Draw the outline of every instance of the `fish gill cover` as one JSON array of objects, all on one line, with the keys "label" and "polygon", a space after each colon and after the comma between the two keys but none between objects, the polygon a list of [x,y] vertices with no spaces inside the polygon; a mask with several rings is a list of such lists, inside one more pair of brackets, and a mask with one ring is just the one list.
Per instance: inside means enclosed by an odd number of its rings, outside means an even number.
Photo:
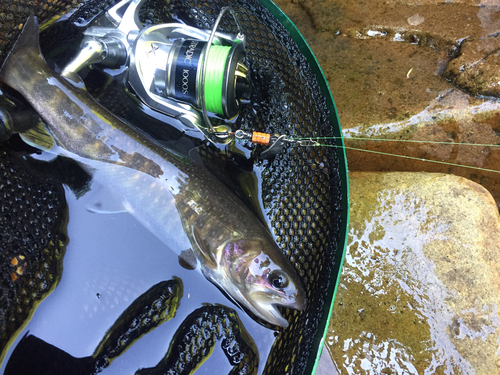
[{"label": "fish gill cover", "polygon": [[[327,290],[334,264],[335,253],[343,250],[337,248],[341,220],[341,178],[339,174],[339,158],[333,148],[307,148],[289,147],[271,160],[257,160],[254,169],[262,172],[262,200],[266,217],[277,243],[297,270],[307,290],[308,306],[304,313],[293,310],[283,311],[284,317],[291,322],[290,327],[278,333],[265,368],[264,374],[301,374],[305,372],[310,351],[316,336],[327,298]],[[188,25],[209,30],[223,6],[230,5],[235,9],[247,40],[247,63],[252,75],[253,91],[250,105],[243,107],[235,125],[246,131],[261,131],[299,137],[332,136],[333,132],[326,101],[308,62],[284,26],[258,0],[235,0],[207,2],[190,0],[165,2],[150,0],[143,9],[141,22],[160,23],[180,20]],[[70,19],[73,23],[84,25],[98,13],[117,1],[92,0],[77,4],[69,0],[41,1],[35,4],[18,1],[2,0],[0,6],[0,64],[19,34],[21,25],[30,13],[38,14],[41,23],[72,10]],[[101,104],[123,117],[134,118],[132,111],[108,95],[102,98]],[[234,21],[229,17],[223,17],[220,28],[223,32],[236,32]],[[219,158],[218,149],[209,146],[205,151],[212,160]],[[52,48],[49,42],[42,46],[44,53]],[[231,160],[232,156],[229,151],[223,158]]]}]

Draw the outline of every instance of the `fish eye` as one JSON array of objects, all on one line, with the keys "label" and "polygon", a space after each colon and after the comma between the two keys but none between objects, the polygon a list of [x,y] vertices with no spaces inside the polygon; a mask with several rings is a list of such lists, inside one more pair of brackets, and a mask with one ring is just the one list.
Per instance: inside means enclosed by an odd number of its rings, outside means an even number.
[{"label": "fish eye", "polygon": [[284,273],[280,271],[273,271],[269,273],[268,278],[269,283],[275,288],[278,289],[282,289],[287,287],[289,283],[289,279],[287,275]]}]

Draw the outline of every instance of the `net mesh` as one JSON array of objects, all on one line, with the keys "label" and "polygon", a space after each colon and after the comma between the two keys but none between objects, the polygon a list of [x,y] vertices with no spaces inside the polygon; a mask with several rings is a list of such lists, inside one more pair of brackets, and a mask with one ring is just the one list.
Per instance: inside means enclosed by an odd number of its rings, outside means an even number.
[{"label": "net mesh", "polygon": [[[326,294],[331,273],[334,268],[333,260],[337,247],[337,238],[341,222],[341,182],[338,170],[338,157],[333,148],[289,147],[272,159],[256,161],[256,168],[262,168],[262,198],[268,221],[277,242],[296,269],[307,289],[308,304],[305,312],[283,309],[283,315],[291,323],[289,328],[278,333],[265,367],[264,374],[301,374],[305,371],[325,303],[329,303]],[[299,137],[333,136],[326,102],[308,62],[293,39],[279,21],[258,0],[238,0],[210,1],[184,0],[158,1],[150,0],[143,9],[140,19],[145,23],[159,23],[177,20],[198,28],[211,29],[222,7],[229,5],[234,8],[247,40],[247,64],[251,72],[253,87],[251,105],[243,107],[235,126],[247,131],[261,131]],[[0,64],[20,32],[20,27],[30,13],[37,15],[42,23],[64,13],[70,12],[73,25],[82,26],[116,1],[96,0],[83,2],[56,0],[35,1],[1,0],[0,5]],[[108,102],[103,98],[103,104],[122,117],[134,119],[127,108],[107,95]],[[220,26],[221,31],[236,33],[237,28],[232,17],[225,15]],[[213,160],[218,158],[218,150],[206,151]],[[230,152],[223,157],[231,160]],[[50,52],[51,44],[43,50]]]}]

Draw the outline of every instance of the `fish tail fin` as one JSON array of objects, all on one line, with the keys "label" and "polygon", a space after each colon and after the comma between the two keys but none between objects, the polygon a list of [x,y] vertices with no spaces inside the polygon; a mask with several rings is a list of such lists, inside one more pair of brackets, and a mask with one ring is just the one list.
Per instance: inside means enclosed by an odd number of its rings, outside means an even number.
[{"label": "fish tail fin", "polygon": [[0,81],[12,86],[9,80],[11,70],[18,62],[16,57],[20,52],[23,53],[29,52],[31,56],[38,56],[43,60],[44,60],[39,43],[39,25],[37,19],[34,15],[30,15],[27,19],[21,32],[17,40],[5,59],[0,69]]},{"label": "fish tail fin", "polygon": [[51,151],[56,144],[54,139],[41,120],[37,125],[24,132],[19,133],[24,142],[31,146],[39,149],[43,151]]}]

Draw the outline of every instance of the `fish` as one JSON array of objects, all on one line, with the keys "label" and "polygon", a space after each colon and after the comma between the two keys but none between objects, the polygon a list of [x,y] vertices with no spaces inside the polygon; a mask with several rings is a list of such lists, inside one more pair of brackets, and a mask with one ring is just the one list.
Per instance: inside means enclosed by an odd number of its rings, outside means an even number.
[{"label": "fish", "polygon": [[[23,140],[38,149],[73,159],[97,181],[108,189],[120,203],[121,209],[130,213],[152,233],[224,293],[237,305],[256,317],[275,326],[288,327],[288,322],[280,313],[278,306],[304,311],[306,304],[306,293],[297,273],[280,250],[268,229],[233,192],[193,158],[162,146],[149,136],[118,118],[101,106],[89,95],[81,78],[76,73],[57,74],[47,64],[40,50],[37,17],[29,16],[19,37],[0,69],[0,81],[17,91],[28,101],[44,122],[35,128],[19,133]],[[193,257],[185,255],[192,252]]]}]

